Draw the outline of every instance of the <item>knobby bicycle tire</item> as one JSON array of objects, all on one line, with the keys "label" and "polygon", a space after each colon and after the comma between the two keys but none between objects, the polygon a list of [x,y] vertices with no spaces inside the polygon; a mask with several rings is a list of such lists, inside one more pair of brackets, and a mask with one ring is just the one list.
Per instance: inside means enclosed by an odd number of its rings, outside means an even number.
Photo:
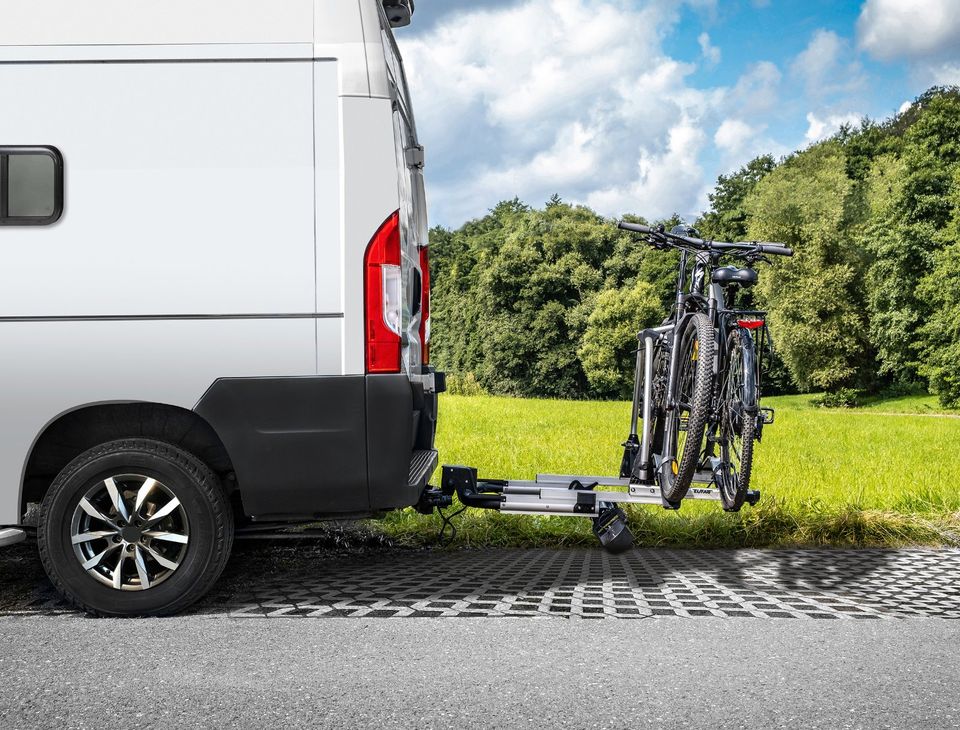
[{"label": "knobby bicycle tire", "polygon": [[667,455],[660,467],[658,474],[662,496],[668,503],[677,504],[684,498],[697,471],[702,451],[705,429],[709,415],[713,383],[715,352],[714,330],[710,319],[706,314],[696,313],[689,321],[681,337],[677,375],[676,408],[665,416],[665,426],[668,432],[673,434],[672,444],[677,447],[681,430],[682,411],[687,413],[686,437],[681,453]]}]

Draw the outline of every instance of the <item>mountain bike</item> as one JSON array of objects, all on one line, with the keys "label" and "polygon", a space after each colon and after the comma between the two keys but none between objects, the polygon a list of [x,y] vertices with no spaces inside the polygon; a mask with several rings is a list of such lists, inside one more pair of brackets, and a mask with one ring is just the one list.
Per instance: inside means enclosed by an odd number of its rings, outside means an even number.
[{"label": "mountain bike", "polygon": [[[654,227],[620,221],[618,228],[641,235],[656,251],[675,250],[679,252],[674,305],[663,325],[640,332],[630,432],[624,446],[620,477],[635,484],[658,484],[665,505],[677,510],[693,482],[716,484],[724,510],[739,511],[748,496],[755,442],[762,438],[763,426],[774,422],[774,410],[760,406],[764,350],[773,351],[764,311],[736,308],[737,294],[758,284],[757,263],[770,262],[769,256],[793,256],[793,250],[781,244],[762,242],[720,242],[702,239],[694,229],[682,225],[667,233],[664,226]],[[733,259],[745,266],[721,265],[722,259]]]}]

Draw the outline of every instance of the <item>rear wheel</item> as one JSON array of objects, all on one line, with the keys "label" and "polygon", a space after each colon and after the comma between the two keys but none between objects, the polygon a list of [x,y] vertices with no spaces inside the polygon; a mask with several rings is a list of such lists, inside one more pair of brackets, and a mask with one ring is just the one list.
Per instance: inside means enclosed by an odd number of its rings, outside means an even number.
[{"label": "rear wheel", "polygon": [[756,367],[752,337],[748,332],[739,329],[733,331],[728,339],[727,367],[723,377],[723,386],[721,392],[721,426],[720,430],[723,466],[722,477],[718,486],[724,510],[737,511],[743,506],[750,483],[757,417]]},{"label": "rear wheel", "polygon": [[659,468],[658,476],[663,497],[670,503],[679,504],[687,492],[701,460],[706,423],[709,416],[713,377],[715,351],[714,330],[710,319],[706,314],[698,313],[692,317],[681,336],[679,345],[675,394],[676,407],[664,413],[663,453],[664,459]]},{"label": "rear wheel", "polygon": [[196,457],[172,445],[148,440],[126,440],[108,443],[89,450],[70,463],[54,481],[41,506],[38,539],[43,564],[54,586],[72,603],[91,614],[107,616],[173,615],[191,605],[210,589],[225,567],[232,545],[234,529],[231,508],[215,474]]}]

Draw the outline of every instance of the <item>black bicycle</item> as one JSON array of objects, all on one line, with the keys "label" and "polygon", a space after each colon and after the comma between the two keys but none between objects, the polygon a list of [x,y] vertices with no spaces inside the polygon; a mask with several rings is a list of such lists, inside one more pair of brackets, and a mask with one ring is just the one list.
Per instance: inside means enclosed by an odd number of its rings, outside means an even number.
[{"label": "black bicycle", "polygon": [[[656,250],[674,249],[680,252],[674,308],[661,326],[640,332],[630,434],[625,444],[620,477],[638,484],[658,484],[665,505],[677,509],[694,482],[716,484],[725,511],[739,511],[748,496],[754,445],[762,436],[763,426],[774,421],[774,410],[760,407],[763,353],[772,349],[764,311],[736,308],[737,292],[754,286],[759,279],[754,265],[769,261],[768,256],[793,256],[793,250],[781,244],[761,242],[719,242],[702,239],[694,229],[682,225],[670,231],[621,221],[617,227],[641,235]],[[720,265],[723,258],[734,259],[745,266]],[[643,423],[642,434],[638,435],[638,421]]]}]

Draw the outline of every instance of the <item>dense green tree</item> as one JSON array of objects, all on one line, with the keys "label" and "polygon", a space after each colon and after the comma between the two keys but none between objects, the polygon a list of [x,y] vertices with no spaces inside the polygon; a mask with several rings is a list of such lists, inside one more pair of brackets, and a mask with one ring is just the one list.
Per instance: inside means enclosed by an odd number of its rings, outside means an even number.
[{"label": "dense green tree", "polygon": [[776,168],[776,163],[772,155],[762,155],[752,160],[732,175],[720,175],[714,191],[708,196],[711,204],[711,210],[702,216],[697,225],[703,235],[714,240],[735,241],[743,240],[747,236],[749,213],[744,204],[749,195],[760,181]]},{"label": "dense green tree", "polygon": [[920,352],[931,352],[917,339],[923,337],[918,328],[935,313],[930,299],[919,294],[921,282],[940,259],[937,253],[950,241],[944,231],[955,210],[955,172],[960,162],[960,96],[947,90],[935,96],[923,96],[916,106],[920,107],[912,125],[902,131],[899,153],[884,155],[875,161],[867,178],[869,184],[870,220],[865,230],[864,245],[872,255],[867,277],[871,340],[878,360],[878,377],[905,385],[921,379]]},{"label": "dense green tree", "polygon": [[795,381],[803,390],[826,389],[859,384],[868,376],[867,320],[863,307],[863,293],[858,271],[863,269],[861,250],[852,237],[848,205],[853,186],[845,171],[845,157],[839,144],[830,140],[790,158],[759,182],[745,203],[750,222],[749,239],[784,242],[796,250],[795,258],[780,260],[761,280],[760,296],[770,313],[770,323],[778,338],[780,352]]},{"label": "dense green tree", "polygon": [[960,408],[960,167],[955,171],[951,199],[953,206],[953,216],[950,225],[942,232],[941,239],[947,242],[935,255],[932,270],[921,282],[919,294],[929,304],[930,314],[919,330],[921,336],[919,352],[921,362],[920,373],[929,379],[931,389],[938,394],[943,405]]},{"label": "dense green tree", "polygon": [[659,325],[665,315],[657,289],[650,282],[637,281],[632,285],[616,289],[606,289],[597,296],[593,309],[590,313],[578,353],[593,393],[601,397],[628,399],[632,396],[635,354],[638,345],[637,334],[642,328]]}]

